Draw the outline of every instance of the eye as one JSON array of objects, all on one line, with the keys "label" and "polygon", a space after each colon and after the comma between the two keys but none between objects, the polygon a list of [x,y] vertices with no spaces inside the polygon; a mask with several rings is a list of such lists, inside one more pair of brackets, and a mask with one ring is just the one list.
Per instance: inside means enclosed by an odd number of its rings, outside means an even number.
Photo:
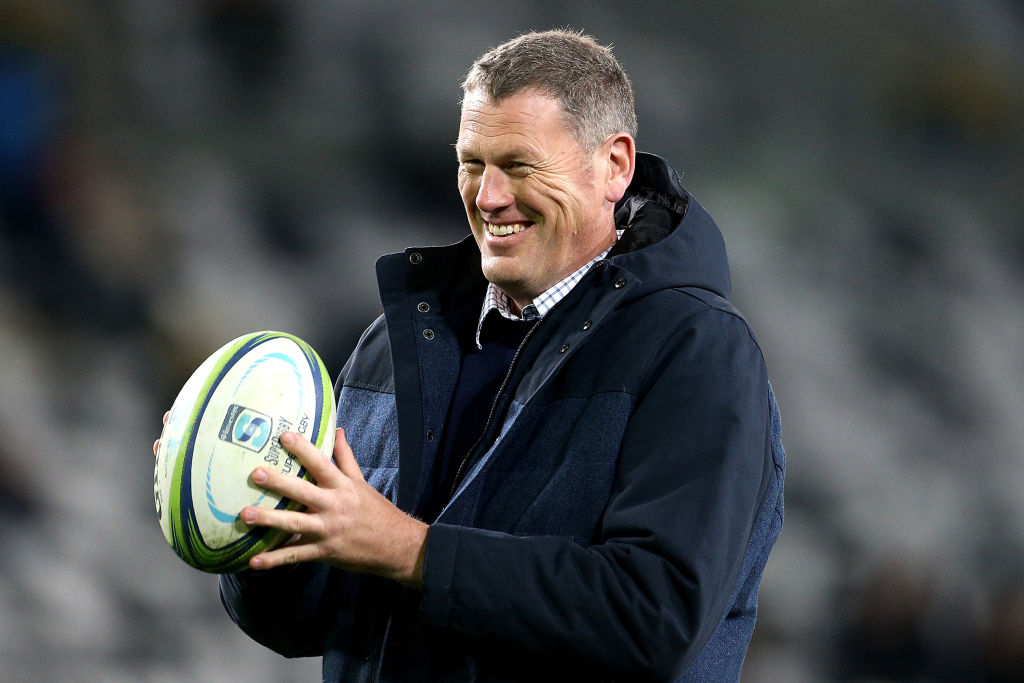
[{"label": "eye", "polygon": [[533,170],[533,167],[526,163],[517,161],[513,161],[506,164],[505,169],[509,174],[513,175],[522,176],[530,174]]},{"label": "eye", "polygon": [[483,162],[475,159],[469,159],[459,161],[460,169],[471,174],[477,175],[483,172],[484,166]]}]

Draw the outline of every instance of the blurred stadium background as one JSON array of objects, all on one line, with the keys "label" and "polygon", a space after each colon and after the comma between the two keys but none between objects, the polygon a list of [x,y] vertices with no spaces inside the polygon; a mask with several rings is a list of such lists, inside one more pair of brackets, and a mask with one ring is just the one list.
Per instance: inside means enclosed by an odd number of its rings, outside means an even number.
[{"label": "blurred stadium background", "polygon": [[335,374],[362,328],[378,313],[372,264],[378,255],[416,244],[456,241],[466,232],[453,178],[460,79],[474,56],[520,31],[561,26],[583,28],[614,48],[635,82],[641,126],[638,146],[670,158],[724,231],[732,260],[735,300],[758,331],[783,411],[789,462],[786,526],[764,579],[759,627],[746,664],[745,681],[1024,681],[1024,113],[1024,7],[1014,0],[699,2],[396,3],[377,0],[0,0],[0,646],[0,681],[318,681],[319,661],[286,661],[245,639],[219,608],[214,577],[187,568],[165,545],[152,507],[150,447],[161,416],[189,372],[213,349],[239,333],[268,328],[289,330],[315,344]]}]

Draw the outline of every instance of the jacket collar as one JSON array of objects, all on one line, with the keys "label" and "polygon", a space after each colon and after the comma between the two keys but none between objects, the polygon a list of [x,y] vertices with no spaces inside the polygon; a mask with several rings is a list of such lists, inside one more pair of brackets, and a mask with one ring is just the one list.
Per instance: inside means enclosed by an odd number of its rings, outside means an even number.
[{"label": "jacket collar", "polygon": [[640,286],[634,288],[633,296],[640,296],[661,289],[690,286],[706,289],[727,298],[731,287],[727,257],[723,237],[714,222],[701,205],[681,186],[677,172],[667,161],[656,155],[640,152],[637,156],[637,166],[632,183],[616,208],[616,225],[627,230],[609,257],[613,263],[634,274],[640,281]]}]

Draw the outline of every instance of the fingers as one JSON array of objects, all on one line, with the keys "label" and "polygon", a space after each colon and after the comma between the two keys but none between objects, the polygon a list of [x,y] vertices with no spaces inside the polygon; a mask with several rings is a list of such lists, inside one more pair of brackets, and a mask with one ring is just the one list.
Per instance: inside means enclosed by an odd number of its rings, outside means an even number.
[{"label": "fingers", "polygon": [[323,556],[320,546],[313,544],[284,545],[276,549],[258,554],[249,560],[250,568],[256,570],[265,570],[287,565],[320,560]]},{"label": "fingers", "polygon": [[[321,507],[328,497],[324,490],[335,488],[344,482],[346,477],[332,461],[307,439],[293,432],[286,432],[279,437],[282,445],[299,460],[309,473],[316,484],[294,476],[282,474],[270,468],[264,467],[256,468],[251,475],[252,481],[255,485],[269,489],[309,507]],[[336,450],[341,444],[354,464],[354,457],[342,435],[336,435]],[[361,481],[361,473],[356,465],[355,469]]]},{"label": "fingers", "polygon": [[[155,458],[158,454],[160,442],[158,438],[153,444],[153,452]],[[170,411],[168,410],[163,414],[162,419],[162,424],[166,425],[169,419]]]},{"label": "fingers", "polygon": [[316,533],[323,530],[314,527],[318,526],[322,527],[315,516],[296,511],[278,510],[249,506],[243,509],[240,516],[243,522],[251,526],[268,526],[288,532],[294,535],[300,535]]},{"label": "fingers", "polygon": [[335,485],[340,481],[341,475],[337,466],[307,439],[293,432],[286,432],[280,436],[280,443],[300,461],[317,483],[323,486],[330,487]]},{"label": "fingers", "polygon": [[362,481],[364,480],[362,471],[357,462],[353,452],[348,442],[343,428],[337,428],[336,433],[334,452],[334,456],[337,468],[348,477]]},{"label": "fingers", "polygon": [[[306,480],[290,474],[283,474],[272,469],[263,467],[259,467],[252,472],[251,479],[256,486],[272,490],[288,498],[308,507],[317,507],[323,504],[324,498],[323,491],[314,484]],[[249,522],[243,515],[243,522],[263,524],[262,519],[255,522]],[[299,531],[282,527],[286,530]]]},{"label": "fingers", "polygon": [[270,526],[292,532],[292,536],[287,543],[283,544],[276,549],[262,553],[250,559],[249,566],[253,569],[270,569],[275,567],[320,559],[322,555],[322,549],[317,543],[303,543],[304,534],[317,535],[312,527],[321,521],[317,517],[298,512],[270,510],[247,506],[241,513],[242,522],[252,525]]}]

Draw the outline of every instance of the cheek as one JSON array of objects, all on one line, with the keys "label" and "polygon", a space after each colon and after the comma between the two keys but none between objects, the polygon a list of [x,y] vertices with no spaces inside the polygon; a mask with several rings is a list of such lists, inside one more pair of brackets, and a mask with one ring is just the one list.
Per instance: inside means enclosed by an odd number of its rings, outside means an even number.
[{"label": "cheek", "polygon": [[528,203],[550,220],[555,219],[561,227],[573,224],[581,212],[581,206],[577,196],[578,189],[574,188],[562,178],[547,178],[539,175],[529,177],[529,182],[524,185],[525,195]]},{"label": "cheek", "polygon": [[478,184],[470,179],[463,180],[461,177],[458,184],[459,192],[465,208],[468,217],[472,220],[476,213],[476,197],[478,193]]},{"label": "cheek", "polygon": [[553,199],[557,214],[558,232],[557,239],[564,243],[572,242],[585,226],[585,214],[583,206],[578,195],[571,192],[567,191],[558,193]]},{"label": "cheek", "polygon": [[460,171],[457,180],[457,184],[459,192],[464,202],[471,196],[472,190],[471,186],[472,184],[472,180],[465,173]]}]

